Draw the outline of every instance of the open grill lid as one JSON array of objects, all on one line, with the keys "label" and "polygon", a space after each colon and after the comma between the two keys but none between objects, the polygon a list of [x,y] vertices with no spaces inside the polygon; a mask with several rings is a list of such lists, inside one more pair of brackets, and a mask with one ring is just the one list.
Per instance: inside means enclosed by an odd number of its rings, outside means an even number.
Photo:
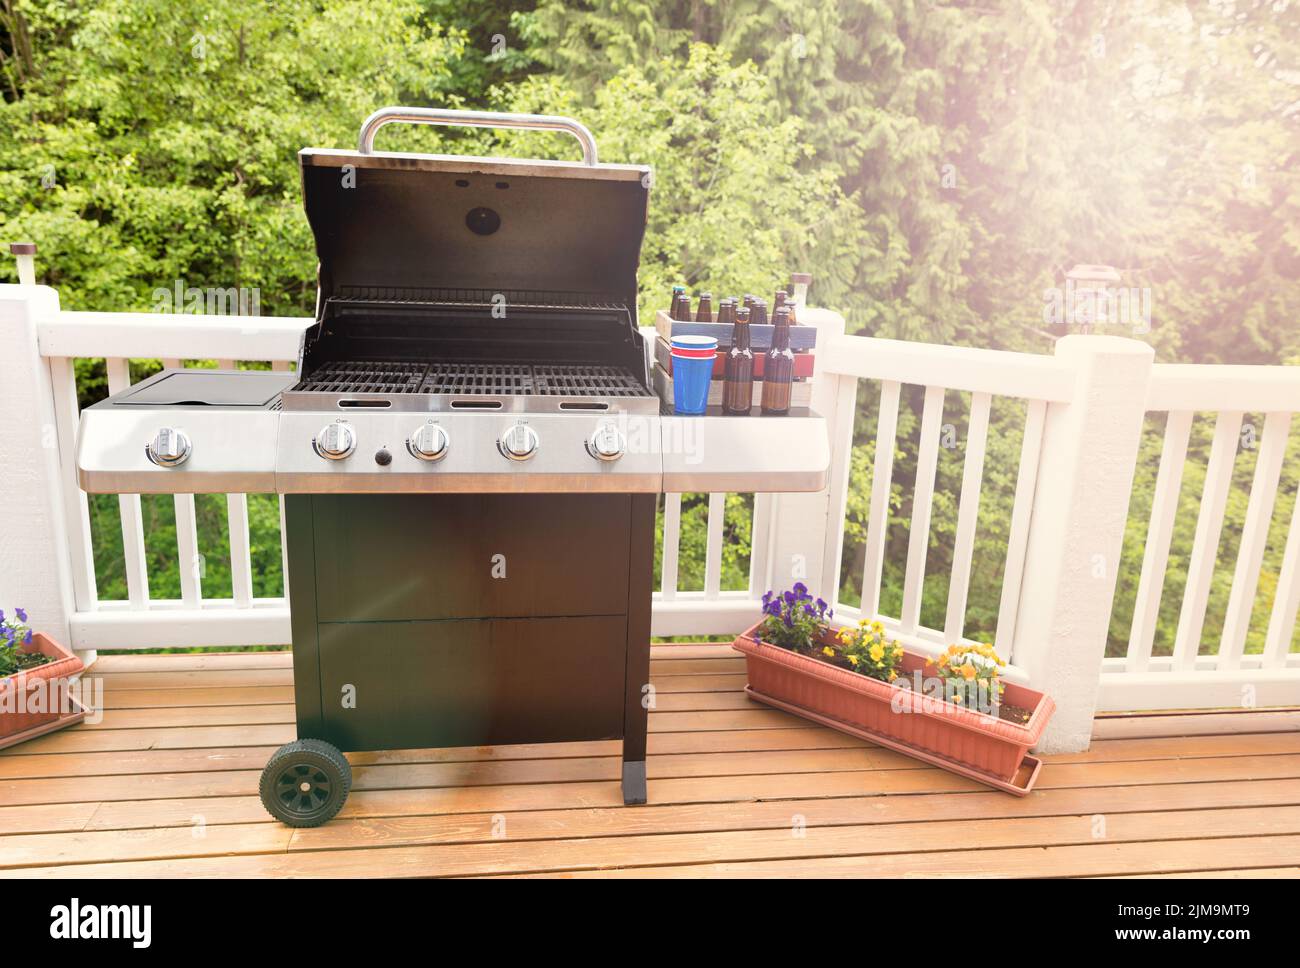
[{"label": "open grill lid", "polygon": [[[381,322],[388,313],[362,314],[359,309],[391,307],[406,319],[437,323],[438,316],[420,313],[420,306],[455,302],[450,293],[466,294],[460,301],[465,312],[497,308],[485,321],[508,321],[513,294],[530,293],[525,306],[617,307],[628,312],[635,328],[636,275],[647,212],[649,168],[598,163],[589,131],[569,118],[386,107],[363,124],[359,152],[306,148],[300,154],[305,203],[320,262],[320,316],[327,317],[332,307]],[[372,152],[374,133],[391,121],[561,130],[576,136],[584,145],[584,163]]]}]

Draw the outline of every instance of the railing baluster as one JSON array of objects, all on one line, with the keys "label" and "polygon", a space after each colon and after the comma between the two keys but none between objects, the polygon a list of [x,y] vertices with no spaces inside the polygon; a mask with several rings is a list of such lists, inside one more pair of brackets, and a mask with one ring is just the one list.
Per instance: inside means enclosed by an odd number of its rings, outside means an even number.
[{"label": "railing baluster", "polygon": [[1276,592],[1267,632],[1262,662],[1265,669],[1282,669],[1286,664],[1300,606],[1300,488],[1296,494]]},{"label": "railing baluster", "polygon": [[1245,519],[1220,642],[1218,661],[1218,669],[1234,669],[1239,667],[1254,605],[1260,571],[1267,543],[1283,461],[1287,447],[1291,418],[1289,413],[1275,412],[1267,414],[1258,452]]},{"label": "railing baluster", "polygon": [[286,372],[290,370],[290,362],[285,360],[276,360],[271,362],[271,367],[272,371],[282,372]]},{"label": "railing baluster", "polygon": [[769,493],[755,493],[751,544],[749,591],[751,597],[757,598],[770,588],[770,577],[771,531],[775,519],[774,510],[774,496]]},{"label": "railing baluster", "polygon": [[[129,601],[134,608],[147,608],[149,601],[149,595],[140,498],[139,494],[124,494],[119,497],[125,571]],[[128,359],[122,358],[106,358],[106,366],[109,394],[115,394],[129,388],[131,384]]]},{"label": "railing baluster", "polygon": [[49,358],[62,483],[63,503],[71,565],[74,600],[79,611],[93,611],[97,604],[97,589],[89,521],[88,498],[78,485],[76,469],[76,439],[79,422],[79,406],[75,374],[75,360],[65,357]]},{"label": "railing baluster", "polygon": [[720,590],[723,531],[725,520],[725,493],[710,493],[708,505],[706,553],[705,558],[705,598],[710,599],[717,599]]},{"label": "railing baluster", "polygon": [[183,368],[183,361],[178,358],[165,358],[161,361],[164,369],[174,369]]},{"label": "railing baluster", "polygon": [[835,413],[842,416],[829,427],[833,437],[830,441],[831,463],[827,484],[828,496],[827,524],[823,554],[823,574],[821,594],[829,601],[837,601],[841,582],[841,564],[844,536],[844,520],[848,494],[858,382],[856,378],[839,375]]},{"label": "railing baluster", "polygon": [[887,380],[881,382],[881,389],[868,526],[866,541],[861,603],[862,616],[871,618],[878,614],[889,516],[889,500],[892,487],[892,475],[901,386],[898,382]]},{"label": "railing baluster", "polygon": [[1129,672],[1147,671],[1152,650],[1178,504],[1193,415],[1192,411],[1173,411],[1168,414],[1155,487],[1125,665]]},{"label": "railing baluster", "polygon": [[237,361],[230,359],[220,359],[218,362],[218,368],[224,370],[230,370],[237,369]]},{"label": "railing baluster", "polygon": [[971,566],[978,516],[991,402],[991,395],[983,392],[972,393],[954,548],[944,632],[945,638],[951,644],[963,638]]},{"label": "railing baluster", "polygon": [[174,499],[176,535],[182,599],[189,607],[198,607],[201,601],[201,561],[198,553],[195,499],[193,494],[175,494]]},{"label": "railing baluster", "polygon": [[1190,670],[1195,668],[1218,550],[1227,499],[1231,484],[1233,467],[1243,414],[1239,411],[1223,411],[1218,415],[1208,464],[1173,654],[1174,670]]},{"label": "railing baluster", "polygon": [[935,480],[944,398],[944,387],[930,386],[925,390],[909,539],[900,628],[905,633],[913,633],[919,625],[926,560],[928,550],[933,491]]},{"label": "railing baluster", "polygon": [[678,577],[678,557],[680,533],[681,501],[683,496],[679,493],[666,493],[664,504],[661,597],[667,601],[676,597]]},{"label": "railing baluster", "polygon": [[243,494],[227,494],[229,543],[233,597],[236,605],[247,606],[252,603],[252,584],[249,531],[247,511],[247,496]]},{"label": "railing baluster", "polygon": [[1020,596],[1041,453],[1047,406],[1047,401],[1034,400],[1028,402],[1012,511],[994,644],[995,650],[1003,660],[1009,662],[1013,660]]}]

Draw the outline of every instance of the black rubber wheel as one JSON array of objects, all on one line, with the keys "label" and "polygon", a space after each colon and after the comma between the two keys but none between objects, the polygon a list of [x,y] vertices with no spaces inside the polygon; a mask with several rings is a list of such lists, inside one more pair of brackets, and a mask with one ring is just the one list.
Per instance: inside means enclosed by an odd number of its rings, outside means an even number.
[{"label": "black rubber wheel", "polygon": [[298,827],[316,827],[333,818],[343,806],[351,787],[352,777],[350,765],[339,750],[329,743],[319,739],[302,739],[284,745],[273,754],[263,771],[259,787],[261,801],[270,814],[287,825]]}]

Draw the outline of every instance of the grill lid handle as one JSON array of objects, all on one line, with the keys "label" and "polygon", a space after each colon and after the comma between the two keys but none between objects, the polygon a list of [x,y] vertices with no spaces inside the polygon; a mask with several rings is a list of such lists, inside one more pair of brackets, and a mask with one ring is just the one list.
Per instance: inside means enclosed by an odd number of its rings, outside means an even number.
[{"label": "grill lid handle", "polygon": [[359,138],[359,153],[372,154],[375,135],[382,126],[394,122],[460,126],[561,131],[570,134],[581,144],[584,164],[594,167],[598,162],[597,150],[593,134],[583,124],[571,118],[559,116],[505,113],[431,108],[390,106],[378,109],[363,122]]}]

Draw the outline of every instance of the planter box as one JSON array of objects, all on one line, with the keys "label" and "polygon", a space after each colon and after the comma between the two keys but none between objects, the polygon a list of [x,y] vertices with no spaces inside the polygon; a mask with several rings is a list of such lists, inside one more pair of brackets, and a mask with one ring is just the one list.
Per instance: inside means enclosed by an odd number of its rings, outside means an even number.
[{"label": "planter box", "polygon": [[[1055,707],[1052,699],[1045,694],[1008,682],[1001,701],[1030,710],[1030,718],[1022,726],[893,684],[888,684],[761,641],[758,624],[735,639],[734,648],[746,655],[748,680],[747,693],[756,700],[865,739],[1016,795],[1025,795],[1034,784],[1042,762],[1026,753],[1039,739]],[[925,658],[905,651],[901,673],[910,681],[917,669],[925,676]],[[829,630],[820,636],[824,645],[834,640]]]},{"label": "planter box", "polygon": [[[24,647],[23,652],[44,654],[54,660],[43,665],[0,680],[0,748],[4,748],[83,720],[87,711],[72,698],[67,687],[67,679],[84,671],[84,664],[80,658],[44,634],[35,633],[31,644]],[[58,691],[51,705],[48,692],[44,697],[36,694],[49,688]]]}]

